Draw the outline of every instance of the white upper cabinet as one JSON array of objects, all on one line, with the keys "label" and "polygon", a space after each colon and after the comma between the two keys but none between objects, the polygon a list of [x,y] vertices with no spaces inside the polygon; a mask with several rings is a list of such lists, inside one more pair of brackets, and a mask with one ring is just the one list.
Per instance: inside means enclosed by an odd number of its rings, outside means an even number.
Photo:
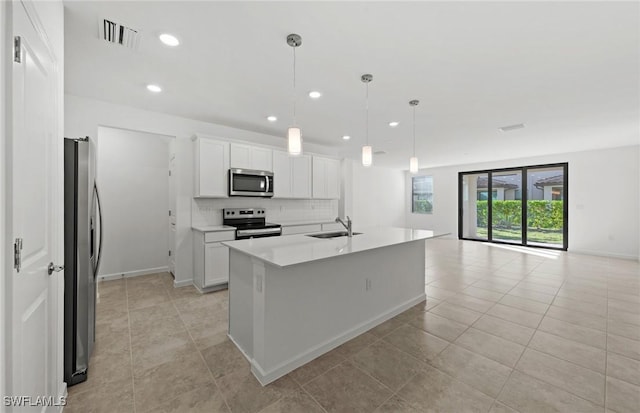
[{"label": "white upper cabinet", "polygon": [[312,192],[311,178],[312,170],[312,160],[310,156],[306,155],[290,156],[291,164],[291,198],[311,198]]},{"label": "white upper cabinet", "polygon": [[326,199],[340,199],[340,161],[333,159],[313,156],[313,168],[312,172],[313,180],[313,198]]},{"label": "white upper cabinet", "polygon": [[272,156],[272,150],[265,148],[242,144],[230,143],[230,164],[231,168],[237,168],[258,170],[273,171]]},{"label": "white upper cabinet", "polygon": [[194,186],[194,197],[206,197],[219,198],[228,196],[227,187],[227,178],[229,166],[229,143],[200,137],[196,137],[194,144],[195,151],[194,154],[195,168],[194,175],[195,179]]},{"label": "white upper cabinet", "polygon": [[291,156],[287,152],[273,150],[273,157],[274,187],[274,198],[311,198],[311,157],[307,155]]},{"label": "white upper cabinet", "polygon": [[274,198],[290,198],[292,193],[291,182],[291,168],[289,155],[285,152],[273,150],[273,162],[274,184]]}]

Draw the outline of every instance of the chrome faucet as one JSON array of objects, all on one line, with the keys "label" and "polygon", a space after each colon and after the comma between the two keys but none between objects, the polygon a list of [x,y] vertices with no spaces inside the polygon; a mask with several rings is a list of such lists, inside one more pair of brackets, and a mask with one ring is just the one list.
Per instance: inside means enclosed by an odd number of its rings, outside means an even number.
[{"label": "chrome faucet", "polygon": [[335,220],[336,223],[340,223],[344,226],[348,233],[348,237],[352,237],[353,233],[352,232],[352,222],[349,216],[347,216],[346,219],[347,219],[347,223],[346,223],[339,217],[338,216]]}]

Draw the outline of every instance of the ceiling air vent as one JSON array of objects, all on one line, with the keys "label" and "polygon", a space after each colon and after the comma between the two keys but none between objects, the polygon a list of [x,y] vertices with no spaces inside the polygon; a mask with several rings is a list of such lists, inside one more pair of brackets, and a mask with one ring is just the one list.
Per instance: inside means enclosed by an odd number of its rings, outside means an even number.
[{"label": "ceiling air vent", "polygon": [[387,153],[386,151],[380,150],[378,151],[374,151],[373,154],[376,155],[383,155]]},{"label": "ceiling air vent", "polygon": [[104,40],[110,43],[117,44],[134,50],[138,50],[140,39],[140,31],[128,27],[107,19],[99,20],[99,36]]},{"label": "ceiling air vent", "polygon": [[503,132],[507,132],[515,130],[524,128],[525,126],[525,124],[521,123],[519,124],[517,124],[500,127],[499,130]]}]

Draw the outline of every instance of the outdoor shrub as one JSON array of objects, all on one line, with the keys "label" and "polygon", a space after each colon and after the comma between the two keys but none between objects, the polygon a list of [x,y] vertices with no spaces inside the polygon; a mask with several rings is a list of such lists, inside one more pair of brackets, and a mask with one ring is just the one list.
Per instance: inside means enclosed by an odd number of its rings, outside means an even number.
[{"label": "outdoor shrub", "polygon": [[415,208],[414,212],[421,213],[428,213],[432,212],[432,203],[426,200],[415,200],[414,203],[414,208]]},{"label": "outdoor shrub", "polygon": [[[556,230],[562,229],[563,225],[563,201],[533,200],[527,201],[528,207],[528,220],[527,224],[529,228]],[[493,200],[493,207],[492,211],[494,224],[499,227],[510,228],[513,226],[519,227],[521,223],[521,201],[517,200]],[[488,226],[488,201],[477,201],[477,226],[481,228]]]}]

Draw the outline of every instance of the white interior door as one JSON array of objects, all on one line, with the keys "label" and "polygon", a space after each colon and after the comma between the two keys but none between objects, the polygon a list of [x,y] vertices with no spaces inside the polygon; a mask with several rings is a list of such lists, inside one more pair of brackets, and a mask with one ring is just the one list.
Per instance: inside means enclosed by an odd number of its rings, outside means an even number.
[{"label": "white interior door", "polygon": [[[10,391],[12,395],[36,397],[57,395],[56,383],[57,339],[59,332],[57,322],[55,276],[48,275],[47,266],[52,262],[59,264],[62,256],[61,213],[59,208],[61,168],[61,150],[62,138],[58,136],[56,86],[56,62],[51,48],[43,35],[34,12],[19,2],[13,2],[14,36],[20,37],[20,60],[13,63],[12,76],[12,123],[10,183],[9,190],[12,240],[20,239],[22,243],[19,272],[15,267],[11,278],[11,331],[11,358]],[[46,410],[43,405],[35,410]]]}]

